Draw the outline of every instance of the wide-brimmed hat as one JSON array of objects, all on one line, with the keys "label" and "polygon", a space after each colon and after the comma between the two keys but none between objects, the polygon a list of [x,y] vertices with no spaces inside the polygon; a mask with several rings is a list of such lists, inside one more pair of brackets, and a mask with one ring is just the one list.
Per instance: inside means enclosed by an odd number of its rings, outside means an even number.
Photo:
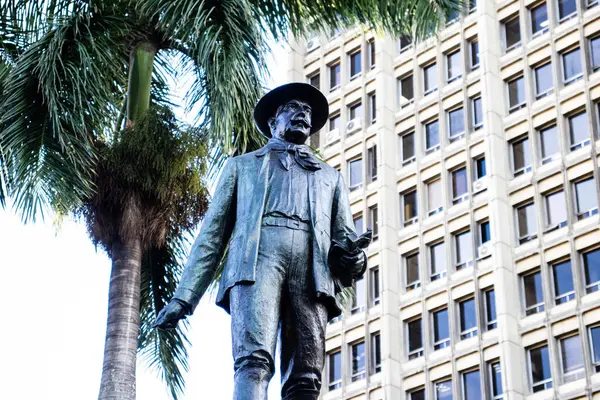
[{"label": "wide-brimmed hat", "polygon": [[260,131],[267,137],[271,137],[270,127],[267,121],[272,117],[274,117],[277,110],[280,106],[294,99],[303,101],[310,105],[312,109],[312,122],[311,135],[321,129],[327,121],[329,113],[328,101],[321,91],[311,85],[306,83],[295,82],[280,86],[270,91],[259,100],[254,110],[254,116],[255,122]]}]

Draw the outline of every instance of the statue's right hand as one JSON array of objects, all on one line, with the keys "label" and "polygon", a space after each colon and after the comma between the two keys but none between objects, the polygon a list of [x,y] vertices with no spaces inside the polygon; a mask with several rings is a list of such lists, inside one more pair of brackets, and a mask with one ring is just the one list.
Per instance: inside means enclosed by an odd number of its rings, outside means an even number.
[{"label": "statue's right hand", "polygon": [[185,318],[187,310],[184,305],[177,300],[173,299],[159,312],[155,321],[152,326],[153,328],[170,329],[175,328],[179,320]]}]

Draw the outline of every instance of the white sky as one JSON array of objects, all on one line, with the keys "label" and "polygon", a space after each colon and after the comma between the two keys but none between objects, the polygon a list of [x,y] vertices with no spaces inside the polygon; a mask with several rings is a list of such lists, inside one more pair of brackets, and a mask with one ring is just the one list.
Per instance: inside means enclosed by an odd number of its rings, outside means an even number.
[{"label": "white sky", "polygon": [[[0,399],[23,400],[35,399],[54,400],[80,400],[97,398],[101,373],[105,331],[110,261],[102,250],[96,250],[87,236],[85,225],[66,219],[59,228],[55,227],[52,215],[46,221],[24,226],[16,214],[9,210],[0,211],[0,302],[2,306],[0,316]],[[204,297],[190,320],[191,328],[188,336],[192,344],[189,358],[190,370],[186,377],[187,390],[182,400],[201,399],[231,399],[233,372],[230,342],[230,317],[214,304],[214,297]],[[157,374],[147,369],[143,363],[138,363],[138,400],[167,400],[171,398]],[[286,82],[287,61],[285,48],[277,46],[274,50],[271,65],[271,88]],[[270,384],[270,399],[278,398],[280,387],[278,373]]]}]

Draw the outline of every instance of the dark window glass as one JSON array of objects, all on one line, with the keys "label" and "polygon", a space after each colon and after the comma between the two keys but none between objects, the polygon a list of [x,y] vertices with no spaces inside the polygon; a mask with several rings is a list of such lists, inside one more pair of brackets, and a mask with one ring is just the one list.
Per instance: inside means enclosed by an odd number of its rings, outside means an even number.
[{"label": "dark window glass", "polygon": [[362,159],[356,159],[349,162],[350,178],[350,189],[356,188],[361,185],[362,185],[363,181],[362,174]]},{"label": "dark window glass", "polygon": [[411,47],[412,43],[412,39],[410,36],[404,35],[405,36],[401,36],[398,41],[399,45],[399,51],[402,52],[406,50]]},{"label": "dark window glass", "polygon": [[404,219],[405,223],[409,221],[418,216],[417,193],[415,190],[410,192],[403,195]]},{"label": "dark window glass", "polygon": [[330,116],[329,123],[329,130],[331,131],[335,129],[339,129],[340,125],[340,116],[339,114],[331,117]]},{"label": "dark window glass", "polygon": [[479,64],[479,44],[478,40],[475,40],[470,42],[470,63],[471,69],[475,69]]},{"label": "dark window glass", "polygon": [[592,214],[592,210],[597,210],[598,206],[595,182],[593,178],[575,182],[576,211],[580,219],[585,217],[588,214]]},{"label": "dark window glass", "polygon": [[551,63],[547,63],[534,69],[535,75],[536,98],[540,98],[550,93],[553,89],[552,70]]},{"label": "dark window glass", "polygon": [[377,373],[381,371],[381,347],[380,334],[376,333],[371,335],[371,369],[372,373]]},{"label": "dark window glass", "polygon": [[461,55],[460,51],[456,51],[447,55],[447,80],[450,81],[460,77],[462,74]]},{"label": "dark window glass", "polygon": [[371,69],[376,67],[376,51],[375,42],[376,41],[372,40],[368,42],[369,52],[369,66]]},{"label": "dark window glass", "polygon": [[512,146],[513,150],[513,163],[515,177],[522,173],[526,172],[525,170],[532,165],[532,155],[528,137],[522,139],[514,142]]},{"label": "dark window glass", "polygon": [[433,312],[434,338],[434,349],[436,350],[447,347],[449,346],[450,342],[449,321],[448,316],[448,309],[443,309],[438,311]]},{"label": "dark window glass", "polygon": [[600,248],[583,254],[583,259],[585,276],[587,291],[588,293],[599,290],[600,276]]},{"label": "dark window glass", "polygon": [[559,191],[545,196],[546,208],[547,216],[546,214],[547,221],[546,219],[547,226],[551,227],[560,226],[558,227],[566,226],[567,218],[567,210],[565,196],[564,191]]},{"label": "dark window glass", "polygon": [[479,370],[474,370],[463,374],[463,380],[464,400],[481,400],[483,396],[482,396],[480,380],[480,374]]},{"label": "dark window glass", "polygon": [[534,204],[532,203],[517,209],[517,213],[520,243],[523,243],[528,240],[535,238],[534,234],[537,232],[535,216],[535,211]]},{"label": "dark window glass", "polygon": [[475,180],[480,179],[486,176],[487,174],[486,162],[485,157],[481,157],[476,159],[474,164],[475,166]]},{"label": "dark window glass", "polygon": [[402,158],[403,162],[413,159],[415,156],[415,147],[414,132],[407,134],[403,135],[401,139],[402,147]]},{"label": "dark window glass", "polygon": [[[532,390],[534,393],[545,389],[551,387],[551,375],[549,355],[547,345],[529,350],[531,373],[531,379],[533,386]],[[545,382],[550,380],[550,386],[546,386]]]},{"label": "dark window glass", "polygon": [[419,317],[419,319],[409,322],[408,325],[409,359],[418,357],[423,355],[419,350],[423,349],[422,330],[422,321]]},{"label": "dark window glass", "polygon": [[539,32],[541,32],[548,29],[548,23],[547,6],[545,2],[531,9],[531,18],[532,32],[534,35]]},{"label": "dark window glass", "polygon": [[520,29],[520,25],[518,16],[505,23],[505,34],[506,46],[507,50],[517,46],[521,42]]},{"label": "dark window glass", "polygon": [[340,78],[340,73],[341,69],[340,68],[340,64],[338,64],[330,66],[330,90],[337,88],[340,84],[341,79]]},{"label": "dark window glass", "polygon": [[523,279],[525,299],[526,315],[531,315],[544,310],[544,304],[542,283],[540,271],[534,273],[524,276]]},{"label": "dark window glass", "polygon": [[437,89],[437,65],[434,63],[427,66],[423,67],[424,81],[424,93],[427,94]]},{"label": "dark window glass", "polygon": [[443,241],[434,245],[430,246],[430,250],[431,270],[432,274],[431,279],[433,281],[438,279],[446,275],[446,262],[445,245]]},{"label": "dark window glass", "polygon": [[371,268],[370,277],[370,289],[371,293],[370,296],[372,304],[373,305],[379,304],[380,296],[380,287],[379,268]]},{"label": "dark window glass", "polygon": [[369,226],[368,226],[372,231],[373,240],[375,240],[378,236],[378,209],[377,204],[373,206],[369,207]]},{"label": "dark window glass", "polygon": [[362,117],[363,112],[362,111],[362,104],[363,103],[359,102],[349,106],[349,119],[352,120],[356,118]]},{"label": "dark window glass", "polygon": [[449,130],[450,140],[454,139],[458,136],[460,136],[465,133],[464,111],[462,107],[448,112],[449,124]]},{"label": "dark window glass", "polygon": [[583,377],[584,364],[583,353],[580,336],[579,335],[575,335],[560,340],[561,362],[563,377],[563,382],[569,382]]},{"label": "dark window glass", "polygon": [[589,334],[591,342],[590,346],[592,353],[592,361],[595,366],[595,371],[600,373],[600,326],[590,327]]},{"label": "dark window glass", "polygon": [[329,354],[329,390],[333,390],[341,387],[342,372],[341,367],[341,351],[336,351],[336,352]]},{"label": "dark window glass", "polygon": [[496,400],[496,398],[504,393],[503,388],[502,380],[501,363],[497,362],[490,365],[491,383],[491,388],[492,394]]},{"label": "dark window glass", "polygon": [[425,389],[418,389],[418,390],[411,392],[410,391],[409,397],[410,395],[409,400],[426,400],[425,393]]},{"label": "dark window glass", "polygon": [[368,122],[372,123],[376,122],[376,109],[377,111],[376,104],[376,95],[374,94],[370,94],[369,97],[369,111],[370,121]]},{"label": "dark window glass", "polygon": [[486,323],[487,329],[490,330],[497,327],[496,319],[497,320],[496,312],[495,291],[496,290],[492,289],[484,292],[485,309]]},{"label": "dark window glass", "polygon": [[587,113],[584,111],[577,114],[568,117],[569,132],[569,136],[570,140],[571,150],[574,150],[590,142],[589,127]]},{"label": "dark window glass", "polygon": [[357,52],[350,55],[350,76],[353,77],[361,73],[361,52]]},{"label": "dark window glass", "polygon": [[400,79],[399,84],[399,103],[401,107],[411,103],[414,98],[414,94],[413,75],[409,75]]},{"label": "dark window glass", "polygon": [[542,163],[552,160],[554,156],[560,152],[559,145],[558,137],[558,133],[556,125],[553,125],[540,130],[541,151],[543,159]]},{"label": "dark window glass", "polygon": [[491,239],[490,225],[489,221],[484,221],[479,225],[480,227],[480,232],[481,244],[483,244],[487,242]]},{"label": "dark window glass", "polygon": [[593,70],[596,71],[599,67],[600,69],[600,36],[593,38],[590,40],[591,56],[591,62]]},{"label": "dark window glass", "polygon": [[481,97],[478,97],[473,99],[473,125],[475,129],[480,128],[483,124],[483,120],[482,101]]},{"label": "dark window glass", "polygon": [[316,73],[318,74],[313,75],[309,78],[309,82],[310,84],[318,89],[320,89],[320,74]]},{"label": "dark window glass", "polygon": [[435,388],[436,400],[452,400],[453,398],[452,380],[448,380],[443,382],[438,382],[435,384]]},{"label": "dark window glass", "polygon": [[455,201],[459,198],[468,193],[468,184],[467,173],[466,168],[462,168],[452,172],[452,182],[453,198]]},{"label": "dark window glass", "polygon": [[474,330],[476,335],[477,320],[476,315],[475,301],[474,298],[469,299],[459,303],[460,325],[461,335],[461,339],[472,336],[474,335],[465,335],[470,330]]},{"label": "dark window glass", "polygon": [[377,149],[376,145],[374,145],[367,150],[368,174],[370,182],[376,181],[377,177]]},{"label": "dark window glass", "polygon": [[525,92],[524,79],[522,76],[509,82],[508,81],[509,111],[514,111],[520,108],[524,105],[525,101]]},{"label": "dark window glass", "polygon": [[563,21],[562,20],[576,13],[576,4],[575,0],[558,0],[558,1],[559,20]]},{"label": "dark window glass", "polygon": [[364,342],[360,342],[352,345],[352,381],[356,381],[365,377],[366,366],[365,353],[365,346]]},{"label": "dark window glass", "polygon": [[353,220],[355,227],[357,233],[360,234],[364,233],[364,226],[362,213],[359,214],[353,217]]},{"label": "dark window glass", "polygon": [[420,281],[419,260],[419,253],[415,253],[417,254],[410,255],[406,257],[406,280],[407,290],[411,290],[419,286],[415,285]]},{"label": "dark window glass", "polygon": [[582,75],[582,68],[580,51],[579,47],[575,49],[570,51],[562,54],[563,70],[563,81],[566,83],[570,83],[576,80]]},{"label": "dark window glass", "polygon": [[426,149],[429,150],[435,148],[440,144],[439,129],[439,123],[436,119],[435,121],[429,123],[425,125],[426,143]]},{"label": "dark window glass", "polygon": [[463,268],[469,265],[469,262],[472,261],[473,257],[472,236],[470,230],[462,233],[455,236],[456,254],[456,268],[459,269]]},{"label": "dark window glass", "polygon": [[451,9],[447,14],[446,18],[447,24],[450,24],[458,20],[460,13],[460,11],[456,9]]}]

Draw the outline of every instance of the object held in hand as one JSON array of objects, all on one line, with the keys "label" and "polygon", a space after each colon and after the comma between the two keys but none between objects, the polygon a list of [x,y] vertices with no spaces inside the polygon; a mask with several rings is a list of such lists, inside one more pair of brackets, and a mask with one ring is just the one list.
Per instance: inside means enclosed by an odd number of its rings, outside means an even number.
[{"label": "object held in hand", "polygon": [[367,231],[355,239],[348,239],[347,245],[343,245],[337,241],[334,240],[328,254],[328,262],[334,276],[340,280],[345,286],[350,286],[352,281],[363,274],[365,267],[362,263],[354,268],[347,269],[342,266],[342,261],[350,257],[362,257],[363,250],[367,248],[372,239],[372,230],[367,228]]}]

